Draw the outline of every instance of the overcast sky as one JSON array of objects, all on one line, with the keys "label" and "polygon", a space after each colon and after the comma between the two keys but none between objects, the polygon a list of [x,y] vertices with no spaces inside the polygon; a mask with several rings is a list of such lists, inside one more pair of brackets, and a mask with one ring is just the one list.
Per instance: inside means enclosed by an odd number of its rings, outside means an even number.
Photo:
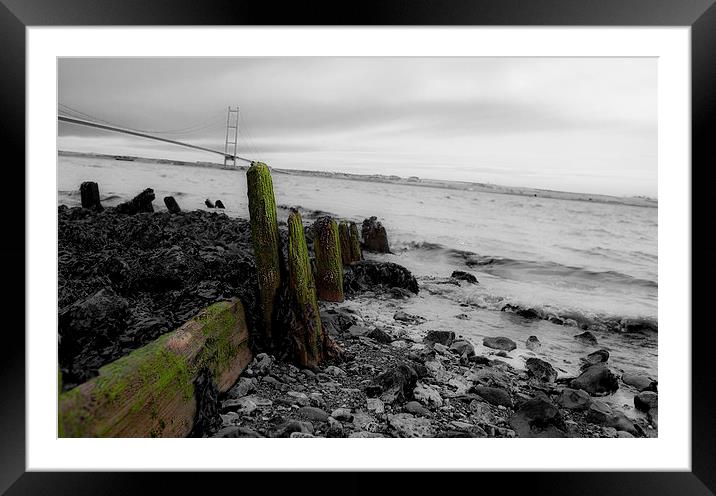
[{"label": "overcast sky", "polygon": [[[223,150],[227,105],[240,106],[239,156],[266,161],[271,167],[390,174],[619,195],[657,195],[657,61],[652,58],[202,58],[84,59],[59,60],[59,103],[117,125],[152,131],[173,131],[162,136]],[[157,142],[63,123],[59,125],[58,149],[192,160],[222,161],[220,156]]]}]

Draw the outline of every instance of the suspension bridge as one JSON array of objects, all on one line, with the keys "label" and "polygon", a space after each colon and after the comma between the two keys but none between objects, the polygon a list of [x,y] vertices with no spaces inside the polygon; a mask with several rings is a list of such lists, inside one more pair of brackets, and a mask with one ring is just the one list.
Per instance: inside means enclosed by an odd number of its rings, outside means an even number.
[{"label": "suspension bridge", "polygon": [[[224,160],[224,165],[231,164],[236,165],[237,161],[251,163],[255,160],[237,155],[239,138],[239,126],[240,118],[238,106],[234,108],[228,107],[225,127],[226,131],[223,151],[190,143],[184,140],[192,135],[196,136],[199,133],[205,133],[218,130],[218,126],[223,127],[223,122],[217,122],[216,117],[181,129],[167,130],[144,130],[122,125],[102,119],[63,104],[58,104],[58,121],[76,125],[84,126],[158,141],[220,155]],[[253,154],[258,157],[258,153],[246,129],[247,149],[253,149]],[[246,127],[244,122],[241,127]]]}]

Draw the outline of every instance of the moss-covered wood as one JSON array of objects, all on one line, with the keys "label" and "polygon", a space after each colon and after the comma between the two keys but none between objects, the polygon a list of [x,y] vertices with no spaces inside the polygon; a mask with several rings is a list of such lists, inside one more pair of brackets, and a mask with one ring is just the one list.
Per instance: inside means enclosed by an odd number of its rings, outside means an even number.
[{"label": "moss-covered wood", "polygon": [[324,216],[316,220],[313,226],[314,236],[314,248],[316,263],[316,286],[318,299],[326,301],[340,302],[344,300],[343,285],[343,266],[337,222],[330,217]]},{"label": "moss-covered wood", "polygon": [[263,334],[267,343],[271,343],[274,305],[281,281],[279,261],[279,235],[277,221],[276,206],[271,175],[267,165],[260,162],[253,162],[247,172],[247,184],[251,231],[258,279],[258,285],[263,316]]},{"label": "moss-covered wood", "polygon": [[200,371],[207,369],[220,392],[225,392],[233,385],[252,358],[248,345],[248,332],[242,305],[237,299],[212,305],[178,329],[115,361],[100,368],[98,376],[60,395],[59,400],[59,437],[185,437],[191,432],[197,405],[193,383]]},{"label": "moss-covered wood", "polygon": [[343,264],[346,265],[350,264],[353,261],[351,257],[350,240],[350,236],[349,223],[346,221],[340,221],[338,228],[339,229],[340,247],[341,255]]},{"label": "moss-covered wood", "polygon": [[360,242],[360,235],[357,226],[354,222],[351,222],[349,228],[349,241],[350,257],[352,262],[359,261],[363,259]]},{"label": "moss-covered wood", "polygon": [[315,285],[306,243],[302,219],[298,211],[292,210],[288,218],[288,272],[289,276],[288,287],[289,302],[294,315],[288,331],[295,361],[300,365],[306,367],[312,367],[320,364],[325,358],[325,340],[319,312]]}]

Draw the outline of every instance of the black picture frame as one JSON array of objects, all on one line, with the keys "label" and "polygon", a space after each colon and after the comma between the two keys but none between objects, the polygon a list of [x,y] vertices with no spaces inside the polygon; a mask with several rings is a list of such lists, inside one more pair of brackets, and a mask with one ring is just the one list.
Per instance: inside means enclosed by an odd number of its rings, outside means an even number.
[{"label": "black picture frame", "polygon": [[[6,179],[5,243],[0,244],[0,259],[6,274],[4,282],[6,312],[0,363],[0,437],[0,492],[11,494],[130,494],[150,491],[155,477],[162,477],[163,492],[189,491],[197,482],[207,489],[207,476],[216,484],[238,491],[249,491],[253,483],[268,484],[262,475],[210,474],[82,473],[25,472],[25,342],[24,338],[25,276],[22,260],[26,261],[24,202],[25,198],[25,29],[30,26],[189,25],[394,25],[691,26],[692,47],[692,263],[692,309],[692,329],[683,329],[692,336],[692,472],[634,473],[619,472],[491,474],[472,475],[467,484],[495,484],[510,491],[520,489],[551,494],[712,494],[716,493],[716,414],[712,368],[713,332],[704,317],[710,294],[705,283],[714,275],[714,265],[707,257],[716,255],[706,239],[712,226],[709,187],[714,183],[707,178],[714,165],[712,129],[716,114],[716,0],[423,0],[339,2],[330,3],[296,2],[277,5],[247,1],[133,0],[0,0],[0,97],[2,113],[0,124]],[[368,493],[390,488],[362,474],[350,473],[319,483],[349,493]],[[316,475],[295,473],[285,478],[271,477],[270,492],[312,490],[318,489]],[[432,474],[414,474],[400,478],[400,491],[423,491],[433,483],[449,490],[454,482]]]}]

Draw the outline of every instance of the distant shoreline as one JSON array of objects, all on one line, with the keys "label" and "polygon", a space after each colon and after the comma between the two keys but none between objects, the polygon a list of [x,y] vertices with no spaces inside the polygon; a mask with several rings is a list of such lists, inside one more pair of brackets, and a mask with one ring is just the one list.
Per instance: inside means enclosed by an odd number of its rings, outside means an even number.
[{"label": "distant shoreline", "polygon": [[[414,176],[406,178],[394,175],[368,174],[359,174],[340,172],[314,171],[272,168],[274,172],[290,175],[333,178],[369,182],[374,182],[467,191],[472,191],[566,200],[656,208],[658,204],[658,200],[646,197],[620,197],[607,195],[567,192],[532,188],[503,186],[484,183],[479,183],[460,181],[425,179]],[[167,159],[159,159],[134,156],[104,154],[66,151],[60,150],[57,155],[94,158],[113,159],[120,161],[139,161],[147,163],[156,163],[183,166],[200,167],[229,170],[246,170],[247,166],[240,165],[234,166],[225,166],[219,163],[198,161],[192,162]]]}]

